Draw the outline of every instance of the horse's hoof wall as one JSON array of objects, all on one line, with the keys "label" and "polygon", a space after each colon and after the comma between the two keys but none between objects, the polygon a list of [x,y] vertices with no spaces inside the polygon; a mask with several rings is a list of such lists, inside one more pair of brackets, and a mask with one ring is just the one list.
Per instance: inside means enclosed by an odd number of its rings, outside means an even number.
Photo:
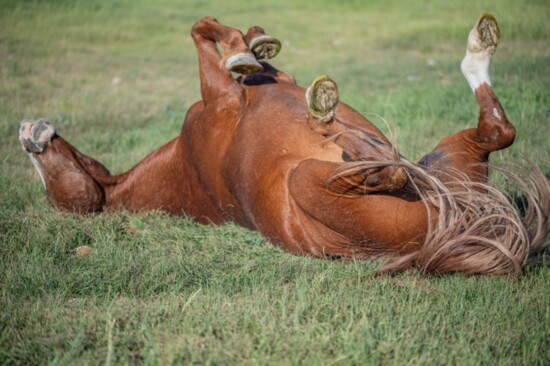
[{"label": "horse's hoof wall", "polygon": [[472,31],[468,41],[468,50],[475,53],[487,50],[494,52],[500,40],[500,30],[494,16],[485,12],[478,19]]},{"label": "horse's hoof wall", "polygon": [[263,67],[256,59],[252,54],[243,53],[239,53],[228,58],[225,63],[225,66],[229,71],[241,74],[250,74],[257,73],[263,71]]},{"label": "horse's hoof wall", "polygon": [[268,35],[261,35],[261,36],[253,38],[249,45],[250,48],[255,57],[259,60],[268,59],[274,58],[280,51],[281,47],[281,42],[277,39]]},{"label": "horse's hoof wall", "polygon": [[55,134],[55,130],[54,126],[44,119],[42,118],[37,121],[24,120],[21,122],[21,126],[19,134],[19,140],[24,150],[33,153],[41,153],[54,136]]},{"label": "horse's hoof wall", "polygon": [[330,122],[335,116],[335,112],[339,99],[339,95],[337,85],[331,78],[325,75],[321,75],[316,78],[306,92],[306,99],[308,107],[308,110],[311,116],[324,122]]}]

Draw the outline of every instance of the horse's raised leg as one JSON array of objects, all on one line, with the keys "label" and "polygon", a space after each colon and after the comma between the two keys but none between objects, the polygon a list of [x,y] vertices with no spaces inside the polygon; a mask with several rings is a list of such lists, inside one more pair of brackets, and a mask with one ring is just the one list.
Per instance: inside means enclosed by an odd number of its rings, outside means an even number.
[{"label": "horse's raised leg", "polygon": [[[231,72],[246,74],[259,72],[264,69],[258,62],[248,47],[241,32],[237,29],[222,25],[214,17],[205,17],[198,21],[192,28],[191,34],[197,50],[199,61],[199,70],[201,85],[201,92],[204,105],[207,106],[211,103],[218,103],[224,100],[241,99],[242,88],[232,77]],[[216,46],[217,42],[223,50],[223,58]]]},{"label": "horse's raised leg", "polygon": [[491,60],[499,41],[500,34],[496,19],[491,14],[482,14],[469,34],[466,54],[461,64],[461,70],[473,91],[480,108],[479,118],[477,128],[463,130],[442,140],[434,150],[421,159],[420,164],[427,167],[445,182],[457,174],[466,174],[469,180],[483,182],[487,179],[487,162],[490,153],[507,147],[513,143],[515,136],[515,128],[508,120],[502,107],[492,88],[489,76],[489,68]]},{"label": "horse's raised leg", "polygon": [[258,60],[262,60],[274,58],[280,51],[281,47],[281,44],[279,40],[265,33],[265,31],[262,27],[256,26],[251,26],[248,30],[245,36],[245,41],[256,58]]},{"label": "horse's raised leg", "polygon": [[[296,84],[295,78],[290,74],[280,71],[264,60],[274,58],[281,51],[281,43],[278,39],[267,34],[263,28],[258,26],[251,26],[248,30],[245,36],[245,41],[248,45],[252,53],[253,53],[264,69],[262,73],[272,76],[279,82],[283,81]],[[246,77],[242,79],[246,82]]]},{"label": "horse's raised leg", "polygon": [[43,119],[36,121],[25,120],[21,124],[19,139],[38,172],[45,187],[50,204],[64,211],[83,213],[100,211],[105,203],[105,192],[99,180],[107,181],[112,178],[108,170],[96,160],[82,154],[62,138],[56,134],[54,127]]}]

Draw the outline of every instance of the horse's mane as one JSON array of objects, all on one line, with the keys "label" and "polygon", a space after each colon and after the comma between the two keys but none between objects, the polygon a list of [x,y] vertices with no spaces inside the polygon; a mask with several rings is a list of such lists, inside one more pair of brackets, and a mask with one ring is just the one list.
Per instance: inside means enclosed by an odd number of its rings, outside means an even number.
[{"label": "horse's mane", "polygon": [[[429,221],[429,228],[423,241],[414,252],[403,255],[396,253],[379,253],[387,258],[383,265],[378,269],[378,273],[394,272],[413,267],[420,269],[424,273],[447,273],[451,272],[504,274],[514,272],[520,274],[528,261],[535,258],[550,246],[550,183],[541,170],[531,161],[526,159],[524,166],[516,165],[505,168],[490,165],[492,169],[518,188],[523,195],[507,193],[492,183],[481,183],[473,182],[460,172],[452,172],[452,183],[444,183],[434,175],[433,171],[411,163],[402,158],[391,161],[375,161],[353,162],[344,165],[331,180],[342,179],[358,173],[390,166],[400,166],[405,168],[411,183],[408,189],[416,194],[421,199],[432,216]],[[518,196],[523,204],[518,206]]]}]

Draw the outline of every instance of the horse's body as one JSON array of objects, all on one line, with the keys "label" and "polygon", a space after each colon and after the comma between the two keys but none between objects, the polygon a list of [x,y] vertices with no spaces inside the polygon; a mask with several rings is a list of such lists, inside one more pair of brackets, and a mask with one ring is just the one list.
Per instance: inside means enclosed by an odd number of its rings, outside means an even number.
[{"label": "horse's body", "polygon": [[[432,224],[436,223],[439,208],[422,199],[411,173],[406,173],[390,142],[372,123],[342,102],[330,110],[327,118],[315,116],[304,96],[306,91],[294,83],[291,77],[263,63],[265,72],[234,80],[230,72],[230,60],[250,57],[251,32],[244,39],[238,31],[221,25],[209,17],[195,24],[192,33],[199,56],[202,99],[189,109],[180,135],[152,153],[127,173],[114,177],[98,162],[82,154],[54,132],[52,127],[43,121],[22,123],[21,140],[33,159],[43,179],[50,202],[58,208],[74,212],[92,212],[110,208],[122,208],[130,210],[159,209],[175,215],[186,215],[204,223],[220,223],[231,221],[258,231],[272,242],[290,251],[315,255],[368,257],[381,255],[402,257],[420,250]],[[477,128],[462,131],[445,139],[421,161],[421,166],[442,182],[454,182],[458,169],[473,182],[485,182],[488,154],[513,143],[515,132],[487,81],[482,75],[470,83],[481,108],[480,121]],[[481,52],[490,53],[486,68],[498,39],[494,40],[487,43]],[[457,266],[450,271],[477,272],[469,268]],[[223,61],[216,48],[216,42],[222,46],[225,56]],[[239,64],[240,69],[254,66]],[[499,29],[491,23],[489,30]],[[382,162],[374,167],[371,162]]]}]

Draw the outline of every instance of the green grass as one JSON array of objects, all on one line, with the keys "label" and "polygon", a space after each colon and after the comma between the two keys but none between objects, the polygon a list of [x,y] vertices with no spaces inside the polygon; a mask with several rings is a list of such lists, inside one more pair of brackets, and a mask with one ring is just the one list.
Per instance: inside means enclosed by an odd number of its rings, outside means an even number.
[{"label": "green grass", "polygon": [[[96,157],[116,173],[128,169],[156,147],[177,135],[186,110],[200,95],[195,51],[189,33],[192,24],[203,15],[213,15],[223,22],[243,29],[257,23],[282,40],[284,48],[273,64],[295,75],[302,86],[321,73],[329,74],[338,81],[342,100],[364,113],[379,113],[396,130],[401,153],[415,160],[446,135],[476,123],[478,107],[459,70],[467,33],[480,12],[491,11],[499,20],[503,36],[492,67],[493,85],[519,134],[512,148],[493,156],[494,161],[518,160],[522,153],[531,157],[550,175],[550,22],[550,5],[545,1],[325,1],[296,3],[292,1],[154,1],[32,1],[0,0],[0,364],[309,364],[455,364],[542,365],[550,363],[550,268],[530,267],[522,277],[450,276],[424,278],[415,272],[388,277],[374,277],[377,262],[341,262],[293,256],[270,245],[259,234],[231,225],[211,227],[156,212],[134,215],[123,212],[82,217],[62,214],[48,207],[39,178],[16,140],[20,119],[45,117],[56,125],[60,133],[82,151]],[[82,259],[71,255],[72,248],[91,244],[94,253]],[[371,117],[377,125],[385,128],[381,120]]]}]

